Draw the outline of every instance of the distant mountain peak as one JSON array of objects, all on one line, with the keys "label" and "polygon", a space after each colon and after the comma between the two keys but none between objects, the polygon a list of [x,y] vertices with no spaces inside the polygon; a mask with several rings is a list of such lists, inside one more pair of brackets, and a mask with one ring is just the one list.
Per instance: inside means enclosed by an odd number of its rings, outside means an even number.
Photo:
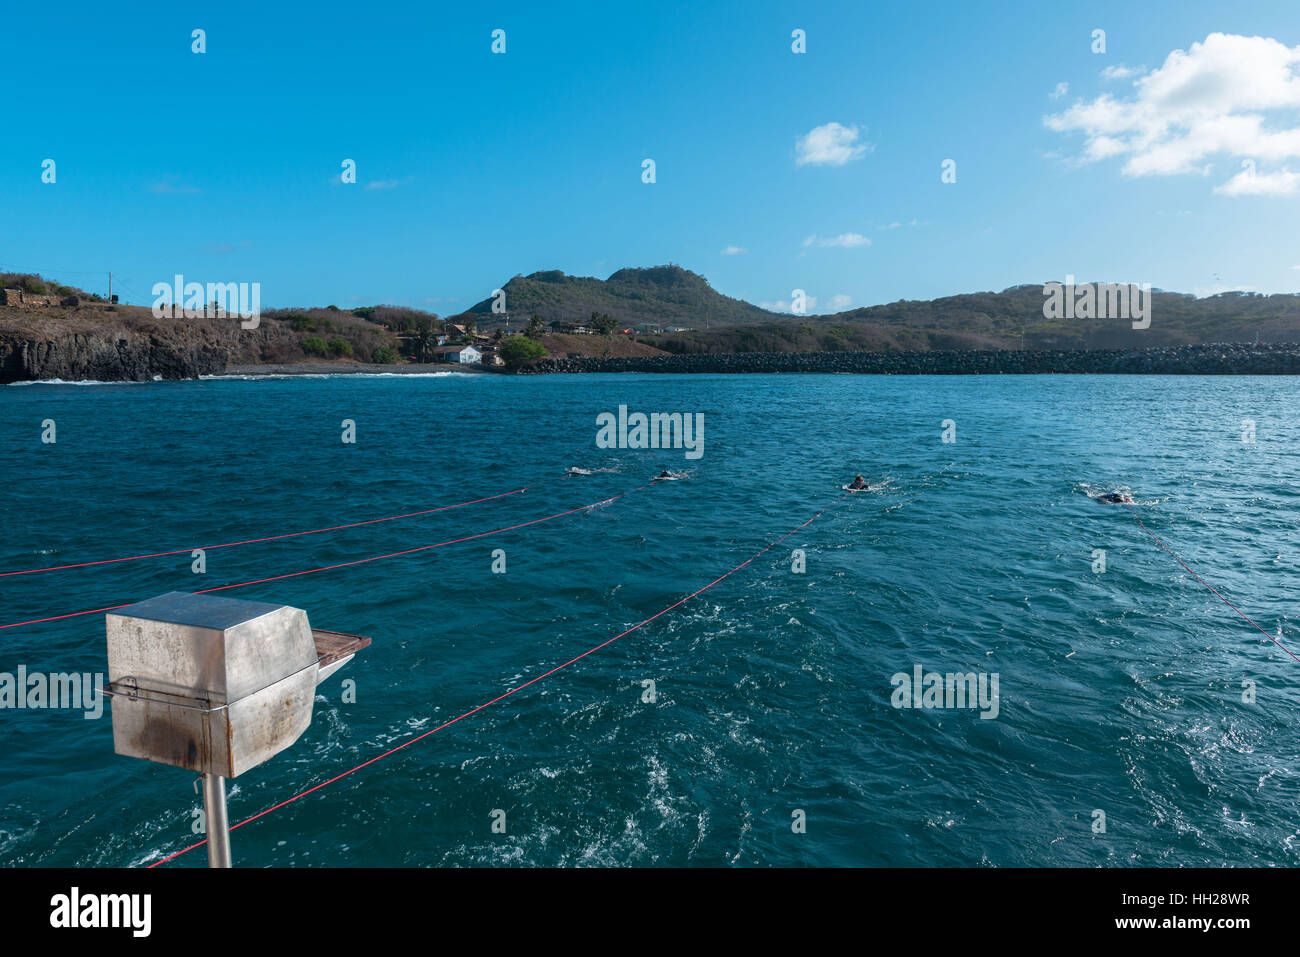
[{"label": "distant mountain peak", "polygon": [[631,267],[621,269],[611,275],[606,282],[622,282],[656,286],[671,286],[692,285],[710,289],[707,280],[702,276],[689,270],[673,264],[650,267]]},{"label": "distant mountain peak", "polygon": [[[624,326],[712,327],[770,321],[775,314],[750,303],[724,296],[712,288],[705,277],[673,263],[643,268],[630,267],[617,270],[607,279],[569,275],[560,270],[544,270],[513,277],[504,285],[506,316],[518,320],[538,315],[545,321],[577,321],[589,319],[592,313],[608,314]],[[488,297],[461,314],[473,316],[480,324],[493,324],[501,314],[492,312],[493,299]]]}]

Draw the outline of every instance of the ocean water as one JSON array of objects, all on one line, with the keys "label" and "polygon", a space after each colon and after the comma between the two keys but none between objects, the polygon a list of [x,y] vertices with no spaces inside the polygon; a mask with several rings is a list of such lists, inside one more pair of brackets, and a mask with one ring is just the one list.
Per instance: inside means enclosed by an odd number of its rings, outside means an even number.
[{"label": "ocean water", "polygon": [[[1135,523],[1134,514],[1245,613],[1288,644],[1298,584],[1295,519],[1300,381],[1283,378],[1221,377],[452,376],[352,377],[0,387],[0,572],[194,547],[422,510],[529,486],[527,492],[446,512],[206,553],[206,574],[193,574],[189,554],[0,579],[0,625],[284,574],[506,528],[629,492],[603,506],[439,548],[220,592],[306,608],[314,626],[371,635],[374,644],[318,689],[313,725],[293,747],[231,783],[230,818],[239,822],[545,673],[701,588],[824,508],[822,516],[714,587],[559,672],[233,832],[237,866],[1295,865],[1300,862],[1300,665],[1194,580]],[[69,710],[0,710],[0,865],[147,865],[194,842],[195,774],[114,755],[108,709],[98,721]],[[103,614],[0,630],[0,672],[104,672]],[[704,455],[596,448],[596,415],[618,409],[704,414]],[[924,671],[997,675],[999,711],[892,707],[893,675]],[[1136,509],[1099,504],[1090,493],[1131,488]],[[839,487],[859,471],[882,487],[846,497]],[[687,473],[681,481],[642,485],[663,468]],[[205,866],[202,848],[163,866]],[[57,443],[41,443],[42,421],[56,422]],[[356,422],[356,444],[341,442],[342,420]],[[805,550],[806,572],[792,571],[793,549]],[[956,442],[941,442],[944,419],[955,422]],[[496,548],[506,552],[505,574],[491,571]],[[566,478],[567,467],[613,470]]]}]

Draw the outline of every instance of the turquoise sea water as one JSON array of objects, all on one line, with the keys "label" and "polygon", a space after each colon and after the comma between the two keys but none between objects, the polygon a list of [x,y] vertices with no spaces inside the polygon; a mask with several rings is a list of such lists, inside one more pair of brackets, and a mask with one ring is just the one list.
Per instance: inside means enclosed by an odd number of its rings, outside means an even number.
[{"label": "turquoise sea water", "polygon": [[[527,493],[437,514],[207,553],[207,574],[193,575],[190,555],[0,579],[0,625],[329,565],[516,525],[636,488],[664,468],[689,473],[589,511],[443,548],[221,593],[306,608],[314,626],[371,635],[375,644],[319,688],[313,725],[291,749],[232,782],[230,819],[240,821],[546,672],[702,587],[828,505],[818,520],[699,597],[521,692],[236,831],[231,838],[237,865],[1289,865],[1300,863],[1300,666],[1201,586],[1141,531],[1128,508],[1098,504],[1087,493],[1131,487],[1146,525],[1267,631],[1289,637],[1298,584],[1295,520],[1300,381],[1221,377],[447,376],[0,387],[0,572],[226,542],[421,510],[532,485]],[[146,865],[193,842],[194,774],[114,755],[109,714],[89,722],[73,711],[0,710],[0,865]],[[0,672],[106,670],[102,614],[0,630]],[[704,413],[704,456],[596,448],[596,415],[618,409]],[[997,673],[1000,713],[892,708],[893,674],[925,671]],[[846,498],[839,487],[859,471],[885,487]],[[201,848],[165,866],[204,866]],[[356,444],[340,442],[342,419],[356,421]],[[806,550],[807,572],[791,572],[792,549]],[[57,423],[57,444],[39,441],[45,419]],[[507,573],[492,574],[494,548],[505,549]],[[356,703],[342,702],[342,678],[356,681]],[[942,420],[956,422],[956,443],[941,442]],[[506,811],[506,834],[492,833],[493,810]],[[570,479],[568,466],[615,470]],[[1242,419],[1255,420],[1256,441],[1242,442]],[[806,814],[806,834],[791,831],[794,811]],[[1106,572],[1094,572],[1094,549],[1106,550]],[[1242,702],[1244,680],[1256,682],[1256,701]]]}]

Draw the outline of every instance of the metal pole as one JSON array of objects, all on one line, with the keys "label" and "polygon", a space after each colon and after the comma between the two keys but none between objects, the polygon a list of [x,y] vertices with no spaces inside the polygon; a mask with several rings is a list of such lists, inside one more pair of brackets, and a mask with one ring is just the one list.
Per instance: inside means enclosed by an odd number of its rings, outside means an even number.
[{"label": "metal pole", "polygon": [[207,840],[209,868],[231,868],[231,853],[224,777],[206,772],[203,777],[203,787]]}]

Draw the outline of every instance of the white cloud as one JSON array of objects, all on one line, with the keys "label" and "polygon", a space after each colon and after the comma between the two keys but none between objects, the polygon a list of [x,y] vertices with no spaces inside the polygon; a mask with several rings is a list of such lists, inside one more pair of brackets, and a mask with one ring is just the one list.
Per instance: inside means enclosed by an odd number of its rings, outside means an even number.
[{"label": "white cloud", "polygon": [[814,128],[796,141],[796,165],[820,165],[841,166],[864,155],[873,148],[870,144],[858,142],[860,134],[858,126],[844,126],[836,121]]},{"label": "white cloud", "polygon": [[[791,302],[786,300],[779,300],[775,301],[764,301],[759,303],[760,307],[769,311],[778,312],[789,312],[791,308]],[[813,296],[805,296],[804,302],[806,314],[814,311],[817,301],[817,297]]]},{"label": "white cloud", "polygon": [[1130,77],[1135,76],[1143,72],[1144,68],[1131,68],[1124,65],[1112,65],[1105,68],[1101,71],[1100,75],[1103,79],[1110,80],[1115,80],[1126,79]]},{"label": "white cloud", "polygon": [[828,308],[833,312],[838,312],[848,308],[852,301],[851,297],[845,294],[836,294],[831,297],[828,303]]},{"label": "white cloud", "polygon": [[[1107,93],[1045,118],[1045,125],[1059,132],[1084,133],[1083,161],[1088,162],[1127,156],[1122,172],[1129,176],[1208,173],[1216,156],[1279,163],[1300,157],[1300,130],[1295,112],[1300,106],[1300,46],[1291,48],[1274,39],[1215,33],[1186,50],[1173,50],[1158,68],[1135,81],[1133,98],[1117,98]],[[1258,174],[1247,184],[1240,174],[1219,188],[1226,195],[1295,190],[1294,175],[1283,166],[1279,171]]]},{"label": "white cloud", "polygon": [[1300,185],[1300,174],[1284,170],[1273,173],[1261,174],[1248,169],[1244,169],[1222,185],[1215,187],[1214,192],[1230,196],[1255,195],[1294,195]]},{"label": "white cloud", "polygon": [[748,252],[745,248],[735,245],[729,245],[721,250],[721,254],[725,256],[730,256],[742,254]]},{"label": "white cloud", "polygon": [[819,237],[815,234],[809,235],[803,242],[804,247],[816,246],[821,247],[843,247],[847,248],[858,247],[872,244],[870,239],[858,233],[844,233],[834,237]]},{"label": "white cloud", "polygon": [[1063,81],[1058,83],[1053,91],[1049,96],[1053,99],[1059,99],[1068,94],[1069,88],[1069,83]]},{"label": "white cloud", "polygon": [[913,227],[928,225],[928,223],[922,223],[914,218],[906,223],[898,221],[894,221],[886,225],[879,226],[879,228],[893,230],[906,226]]}]

